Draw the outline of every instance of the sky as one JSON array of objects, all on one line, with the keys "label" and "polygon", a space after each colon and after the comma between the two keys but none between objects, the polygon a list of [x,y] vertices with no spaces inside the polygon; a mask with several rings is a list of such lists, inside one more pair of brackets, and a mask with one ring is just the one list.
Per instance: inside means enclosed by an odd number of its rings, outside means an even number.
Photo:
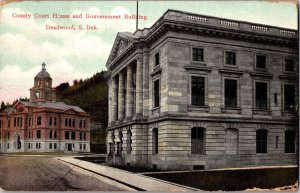
[{"label": "sky", "polygon": [[[57,86],[61,83],[66,82],[72,83],[74,79],[84,79],[90,77],[97,72],[106,70],[105,65],[116,36],[118,32],[135,32],[135,20],[125,20],[85,19],[87,18],[77,19],[73,18],[67,19],[62,19],[52,18],[53,13],[68,15],[78,14],[113,15],[119,14],[123,16],[125,14],[131,15],[136,13],[136,1],[25,1],[2,5],[0,8],[0,101],[11,102],[21,97],[25,97],[29,98],[29,90],[33,85],[33,80],[35,76],[41,69],[41,64],[45,61],[47,70],[53,79],[53,86]],[[286,2],[262,1],[139,1],[139,15],[147,16],[147,20],[139,20],[139,28],[149,27],[168,9],[173,9],[207,15],[270,25],[293,29],[297,29],[297,9],[295,4]],[[74,25],[77,30],[47,30],[45,25],[55,26],[59,25],[70,26]],[[97,26],[97,30],[78,30],[78,25],[87,26],[85,25]],[[19,15],[32,14],[30,19],[13,17],[14,13]],[[34,18],[33,14],[45,15],[49,14],[50,18]]]}]

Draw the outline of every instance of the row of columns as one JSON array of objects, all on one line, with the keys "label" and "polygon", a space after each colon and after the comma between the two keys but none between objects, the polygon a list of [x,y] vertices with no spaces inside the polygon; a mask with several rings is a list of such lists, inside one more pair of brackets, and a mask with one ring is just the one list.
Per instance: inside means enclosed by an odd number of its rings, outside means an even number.
[{"label": "row of columns", "polygon": [[[134,105],[134,99],[133,76],[133,67],[130,63],[126,68],[126,86],[125,84],[125,73],[119,71],[118,76],[112,77],[111,94],[111,117],[110,122],[121,121],[125,119],[129,120],[133,118],[138,119],[143,117],[143,61],[141,57],[136,60],[136,84],[135,91],[136,95],[135,100],[135,107]],[[126,88],[126,95],[124,93],[125,86]],[[134,111],[134,107],[135,109],[135,115],[133,115]],[[126,101],[126,105],[125,102]]]}]

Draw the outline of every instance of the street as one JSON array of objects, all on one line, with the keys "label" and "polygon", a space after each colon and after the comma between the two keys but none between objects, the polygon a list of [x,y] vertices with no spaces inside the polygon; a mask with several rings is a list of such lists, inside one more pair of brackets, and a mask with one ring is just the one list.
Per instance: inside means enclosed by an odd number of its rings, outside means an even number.
[{"label": "street", "polygon": [[94,175],[85,175],[84,172],[78,172],[79,169],[66,165],[50,156],[0,156],[0,188],[9,191],[68,191],[127,191],[124,187],[109,182],[109,180],[104,179],[102,180],[97,177],[91,177]]}]

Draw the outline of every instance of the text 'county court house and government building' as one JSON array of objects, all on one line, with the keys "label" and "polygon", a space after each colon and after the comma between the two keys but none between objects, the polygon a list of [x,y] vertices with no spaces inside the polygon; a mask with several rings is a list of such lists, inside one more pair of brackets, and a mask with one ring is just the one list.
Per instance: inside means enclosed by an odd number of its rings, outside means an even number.
[{"label": "text 'county court house and government building'", "polygon": [[0,152],[58,152],[90,152],[90,140],[89,115],[79,107],[65,104],[65,103],[56,101],[56,97],[55,90],[52,86],[52,80],[43,63],[42,66],[42,70],[34,77],[34,85],[30,90],[30,101],[19,101],[12,107],[8,107],[2,111],[0,111]]},{"label": "text 'county court house and government building'", "polygon": [[125,32],[118,33],[107,63],[108,71],[107,75],[109,90],[109,123],[107,141],[107,159],[109,163],[129,165],[145,166],[162,169],[200,169],[270,165],[282,165],[297,164],[298,154],[298,59],[298,31],[265,25],[219,18],[172,10],[168,10],[152,27],[138,30],[133,33]]}]

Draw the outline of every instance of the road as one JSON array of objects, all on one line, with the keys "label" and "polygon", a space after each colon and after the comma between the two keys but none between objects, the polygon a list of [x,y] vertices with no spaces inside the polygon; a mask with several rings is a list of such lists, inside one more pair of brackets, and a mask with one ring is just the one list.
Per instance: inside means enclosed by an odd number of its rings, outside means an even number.
[{"label": "road", "polygon": [[126,189],[107,180],[96,177],[90,174],[84,174],[84,172],[78,172],[80,169],[66,165],[59,161],[55,157],[47,156],[0,156],[0,188],[9,191],[68,191],[66,190],[73,191],[126,191]]}]

